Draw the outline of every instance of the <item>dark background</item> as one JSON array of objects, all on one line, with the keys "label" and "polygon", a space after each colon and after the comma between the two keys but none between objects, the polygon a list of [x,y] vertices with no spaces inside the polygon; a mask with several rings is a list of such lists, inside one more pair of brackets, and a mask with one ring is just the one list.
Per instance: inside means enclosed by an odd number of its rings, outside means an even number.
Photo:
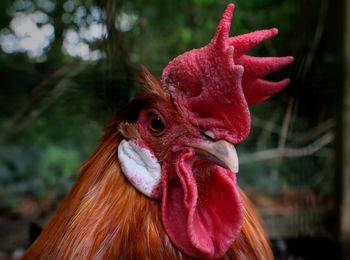
[{"label": "dark background", "polygon": [[[224,8],[230,2],[210,0],[145,1],[15,0],[2,0],[0,4],[0,234],[0,258],[17,258],[29,243],[29,228],[33,222],[43,226],[75,180],[74,172],[96,147],[103,129],[122,105],[127,103],[137,92],[140,87],[133,79],[143,63],[158,78],[168,61],[183,52],[207,44],[213,35]],[[256,30],[277,27],[280,31],[279,35],[255,48],[251,53],[258,56],[295,56],[295,62],[289,67],[270,76],[273,81],[289,76],[293,82],[280,93],[267,102],[251,106],[252,118],[252,131],[248,139],[237,147],[240,160],[239,184],[247,193],[258,208],[273,244],[277,259],[340,259],[342,232],[341,224],[342,210],[343,143],[346,136],[343,127],[345,85],[344,80],[344,60],[345,1],[293,0],[236,0],[231,36]]]}]

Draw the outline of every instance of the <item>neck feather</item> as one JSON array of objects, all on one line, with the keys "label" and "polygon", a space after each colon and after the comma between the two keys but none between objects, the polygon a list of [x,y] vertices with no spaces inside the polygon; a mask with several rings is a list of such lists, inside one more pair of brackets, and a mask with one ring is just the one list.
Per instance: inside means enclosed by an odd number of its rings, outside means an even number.
[{"label": "neck feather", "polygon": [[[174,247],[165,233],[160,218],[160,203],[145,197],[134,189],[128,182],[121,171],[116,154],[118,145],[123,138],[117,129],[120,122],[118,120],[107,129],[100,146],[88,160],[82,165],[79,178],[68,195],[64,200],[39,237],[24,255],[23,259],[133,259],[137,259],[141,256],[151,259],[189,259]],[[250,203],[246,196],[241,192],[245,213],[245,221],[242,232],[233,244],[223,259],[273,259],[271,251],[265,235]]]}]

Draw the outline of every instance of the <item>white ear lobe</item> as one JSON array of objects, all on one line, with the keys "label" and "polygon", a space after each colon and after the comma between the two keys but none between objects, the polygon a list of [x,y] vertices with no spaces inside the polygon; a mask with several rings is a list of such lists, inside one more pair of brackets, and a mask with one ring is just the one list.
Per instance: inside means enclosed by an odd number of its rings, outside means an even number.
[{"label": "white ear lobe", "polygon": [[161,179],[161,169],[160,165],[155,157],[147,148],[143,143],[142,147],[132,140],[122,140],[118,147],[118,157],[123,173],[137,190],[151,198],[160,198],[159,186]]}]

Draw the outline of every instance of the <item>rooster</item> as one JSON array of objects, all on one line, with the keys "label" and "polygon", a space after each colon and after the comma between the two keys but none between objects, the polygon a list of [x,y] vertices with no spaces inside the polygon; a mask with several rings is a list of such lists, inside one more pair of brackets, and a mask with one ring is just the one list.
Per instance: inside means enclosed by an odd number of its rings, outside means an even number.
[{"label": "rooster", "polygon": [[117,114],[116,118],[106,129],[99,147],[81,167],[81,173],[72,189],[38,238],[24,255],[23,259],[191,259],[195,258],[218,259],[274,259],[266,236],[249,200],[237,186],[238,158],[234,145],[243,141],[248,135],[250,128],[249,104],[263,101],[290,83],[288,79],[272,82],[260,78],[293,62],[293,57],[254,57],[244,54],[255,46],[277,34],[277,29],[262,30],[234,37],[229,37],[230,28],[234,5],[228,4],[214,36],[207,46],[189,51],[173,59],[164,69],[159,82],[145,67],[139,80],[145,87],[137,97]]}]

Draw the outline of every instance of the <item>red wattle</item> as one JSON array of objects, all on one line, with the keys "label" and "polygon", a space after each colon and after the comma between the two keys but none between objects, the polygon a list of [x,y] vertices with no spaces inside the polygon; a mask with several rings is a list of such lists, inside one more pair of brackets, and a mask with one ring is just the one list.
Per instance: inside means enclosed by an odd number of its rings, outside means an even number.
[{"label": "red wattle", "polygon": [[226,170],[201,159],[194,155],[193,150],[189,148],[181,151],[177,158],[175,165],[162,165],[167,169],[162,173],[163,179],[162,218],[164,228],[172,242],[183,252],[190,256],[198,258],[219,258],[223,256],[240,232],[243,220],[242,207],[238,191],[236,187],[236,179],[234,174]]}]

